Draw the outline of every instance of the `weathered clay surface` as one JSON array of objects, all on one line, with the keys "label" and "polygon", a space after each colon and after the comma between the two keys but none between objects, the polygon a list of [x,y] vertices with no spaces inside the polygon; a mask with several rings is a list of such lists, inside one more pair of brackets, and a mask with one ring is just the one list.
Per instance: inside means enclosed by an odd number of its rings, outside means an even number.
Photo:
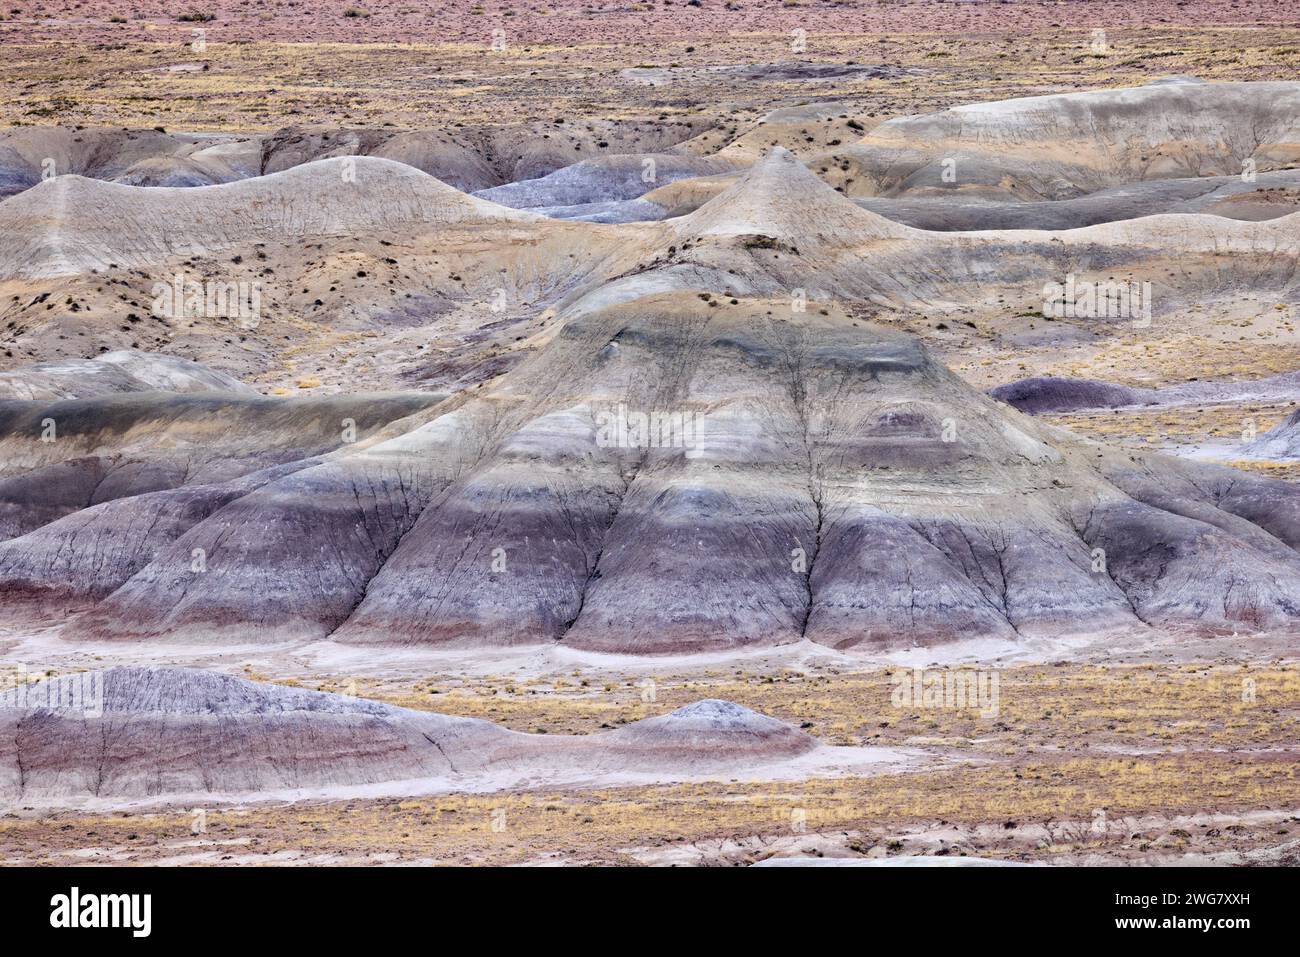
[{"label": "weathered clay surface", "polygon": [[237,379],[180,358],[128,350],[103,353],[94,359],[43,363],[0,372],[0,398],[34,400],[75,399],[130,392],[157,391],[182,393],[214,391],[256,396],[256,391]]},{"label": "weathered clay surface", "polygon": [[[1108,187],[1148,180],[1188,177],[1240,175],[1249,159],[1259,171],[1289,167],[1300,155],[1300,83],[1205,83],[1186,78],[1137,88],[1060,94],[957,107],[940,113],[895,119],[882,124],[844,152],[856,170],[851,196],[934,196],[956,184],[956,192],[970,198],[1066,199]],[[945,161],[952,171],[945,180]]]},{"label": "weathered clay surface", "polygon": [[509,731],[485,721],[403,709],[368,700],[249,681],[225,675],[182,668],[120,667],[24,684],[0,694],[0,800],[14,804],[76,803],[91,799],[235,798],[252,794],[321,791],[359,785],[389,784],[413,790],[473,790],[525,781],[583,780],[614,771],[670,781],[677,774],[750,769],[803,754],[817,746],[813,738],[783,723],[725,701],[702,701],[615,731],[575,737],[530,735]]},{"label": "weathered clay surface", "polygon": [[225,481],[265,468],[322,454],[364,438],[393,421],[437,404],[441,396],[422,393],[396,393],[390,395],[277,399],[239,393],[206,392],[186,394],[141,392],[53,402],[0,400],[0,539],[15,538],[73,511],[154,491]]}]

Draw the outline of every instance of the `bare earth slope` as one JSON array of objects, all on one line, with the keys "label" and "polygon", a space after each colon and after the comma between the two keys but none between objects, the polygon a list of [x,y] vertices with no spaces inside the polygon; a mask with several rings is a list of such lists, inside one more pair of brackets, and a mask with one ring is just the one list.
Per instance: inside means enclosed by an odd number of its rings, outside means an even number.
[{"label": "bare earth slope", "polygon": [[192,669],[122,667],[20,685],[0,695],[0,799],[32,805],[134,800],[173,801],[188,798],[227,800],[259,795],[300,795],[365,785],[390,785],[395,794],[469,790],[549,780],[594,782],[611,773],[663,780],[689,774],[751,771],[812,751],[817,742],[800,731],[729,702],[705,700],[609,733],[570,737],[519,734],[480,720],[407,710],[367,700],[265,684]]}]

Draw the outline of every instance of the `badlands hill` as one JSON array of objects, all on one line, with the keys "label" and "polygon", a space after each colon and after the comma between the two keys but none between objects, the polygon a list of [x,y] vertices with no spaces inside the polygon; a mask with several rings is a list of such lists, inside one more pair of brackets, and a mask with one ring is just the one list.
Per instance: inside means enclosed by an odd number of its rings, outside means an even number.
[{"label": "badlands hill", "polygon": [[293,126],[265,135],[180,134],[151,130],[22,126],[0,131],[0,199],[32,187],[52,175],[72,174],[131,185],[157,187],[188,187],[225,183],[282,171],[317,160],[345,156],[368,156],[400,162],[430,174],[467,192],[543,176],[579,161],[626,153],[657,153],[675,149],[713,126],[708,120],[593,120],[569,123],[558,117],[554,122],[467,128],[408,130]]},{"label": "badlands hill", "polygon": [[[1138,88],[1061,94],[962,106],[939,113],[895,119],[882,123],[856,144],[838,153],[852,166],[851,196],[925,196],[950,191],[981,199],[1063,200],[1105,188],[1150,180],[1239,175],[1248,167],[1260,172],[1292,166],[1300,159],[1300,82],[1206,83],[1190,78],[1173,78]],[[945,182],[945,168],[950,168],[955,179]]]},{"label": "badlands hill", "polygon": [[306,243],[316,239],[357,234],[427,232],[466,222],[506,222],[526,220],[529,216],[466,195],[406,165],[386,160],[353,157],[324,161],[212,189],[129,187],[73,175],[58,176],[4,202],[0,215],[8,228],[0,247],[3,278],[42,278],[141,265],[176,256],[213,253],[260,244]]},{"label": "badlands hill", "polygon": [[[1204,83],[1188,77],[1176,77],[1137,88],[1061,94],[963,106],[938,113],[889,119],[847,144],[806,157],[810,168],[867,209],[903,224],[931,230],[1068,229],[1162,213],[1209,213],[1234,219],[1257,220],[1287,215],[1300,209],[1300,122],[1296,121],[1300,83]],[[606,210],[607,217],[650,221],[688,211],[734,182],[734,175],[716,174],[665,184],[639,198]],[[744,155],[728,147],[717,155],[736,158]],[[804,116],[803,131],[817,125]],[[752,134],[762,139],[762,124]]]},{"label": "badlands hill", "polygon": [[[538,331],[534,317],[560,294],[637,269],[677,224],[647,225],[618,237],[594,229],[571,229],[480,202],[394,161],[359,157],[312,161],[316,156],[363,151],[363,144],[344,137],[285,157],[286,173],[181,193],[149,188],[129,189],[62,175],[0,205],[0,363],[75,358],[127,348],[170,352],[245,378],[338,334],[381,338],[368,347],[399,363],[405,381],[441,387],[474,384],[509,367],[511,344]],[[1157,213],[1200,214],[1212,220],[1195,277],[1152,255],[1141,279],[1172,279],[1174,287],[1157,297],[1163,304],[1240,292],[1204,285],[1223,281],[1211,260],[1237,249],[1215,246],[1220,217],[1283,220],[1297,208],[1296,171],[1276,169],[1300,148],[1287,116],[1292,84],[1171,84],[992,103],[977,109],[982,126],[957,111],[884,123],[854,144],[808,160],[811,170],[856,197],[870,177],[843,170],[860,149],[876,156],[887,179],[914,162],[896,155],[900,138],[932,167],[956,155],[955,181],[933,192],[881,182],[858,200],[868,211],[925,229],[993,231],[1006,234],[968,254],[940,241],[934,277],[898,261],[868,289],[858,281],[842,293],[855,299],[906,304],[987,302],[1026,294],[1020,278],[1046,250],[1057,273],[1063,259],[1044,243],[1071,243],[1070,235],[1111,247],[1132,237],[1073,230]],[[676,179],[683,171],[734,168],[751,157],[723,149],[714,156],[627,153],[571,164],[541,178],[516,181],[483,194],[553,216],[613,222],[656,219],[693,209],[736,184],[740,171]],[[211,323],[177,324],[147,316],[151,284],[179,273],[262,284],[266,315],[290,326],[271,335]],[[984,195],[989,177],[1003,186],[1017,182],[1005,166],[1022,153],[1029,168],[1054,171],[1065,199],[1044,201],[1045,191],[1014,187],[1015,197]],[[1219,157],[1207,166],[1132,168],[1112,140],[1122,134],[1165,154]],[[1246,255],[1223,278],[1273,288],[1285,280],[1272,266],[1270,236],[1293,240],[1293,228],[1252,241],[1268,276],[1246,275]],[[1162,253],[1183,247],[1182,222],[1157,218],[1140,241]],[[467,325],[437,342],[407,332],[435,316],[466,314]],[[1234,130],[1257,115],[1250,128],[1267,141],[1257,149],[1221,142],[1217,130]],[[954,121],[968,139],[978,162],[966,163],[951,149]],[[483,218],[500,224],[502,231],[473,243],[458,230],[481,228]],[[1110,256],[1076,248],[1065,270]],[[1055,142],[1073,166],[1043,156]],[[418,361],[409,351],[422,346],[442,361]],[[356,360],[340,382],[370,373]],[[1254,182],[1240,179],[1246,159],[1257,164]],[[656,161],[655,183],[642,180],[646,160]],[[830,289],[806,274],[796,287]],[[489,329],[471,343],[468,324]],[[806,122],[835,119],[820,108]],[[496,302],[494,323],[480,319]],[[797,204],[783,203],[797,220]]]},{"label": "badlands hill", "polygon": [[95,800],[226,800],[252,796],[339,795],[340,789],[384,785],[390,793],[421,793],[567,781],[598,782],[603,775],[637,775],[648,780],[671,780],[692,774],[749,773],[815,749],[816,741],[790,726],[726,701],[704,701],[609,732],[569,737],[514,733],[485,721],[403,709],[368,700],[249,681],[214,673],[181,668],[120,667],[23,684],[0,694],[0,798],[29,805],[77,804]]},{"label": "badlands hill", "polygon": [[83,798],[139,798],[287,790],[452,774],[453,768],[478,766],[512,734],[480,721],[398,711],[377,703],[308,691],[256,684],[217,674],[186,669],[114,668],[19,686],[0,695],[0,723],[5,729],[6,750],[0,761],[0,791],[10,801],[54,801]]},{"label": "badlands hill", "polygon": [[[171,530],[179,536],[124,564],[107,538],[90,537],[75,559],[97,568],[102,591],[117,584],[64,633],[70,639],[297,641],[332,637],[338,642],[479,645],[554,642],[610,651],[657,653],[810,640],[838,647],[896,645],[1163,625],[1206,629],[1293,625],[1300,578],[1300,489],[1225,469],[1124,452],[1073,439],[982,396],[935,363],[918,340],[832,312],[796,315],[772,300],[722,301],[682,292],[637,298],[570,319],[547,347],[493,387],[402,432],[283,475]],[[6,592],[67,602],[66,530],[52,525],[3,545]],[[682,433],[657,439],[617,433],[620,410],[677,410]],[[203,571],[191,567],[195,548],[207,555]],[[151,509],[138,497],[117,509]]]},{"label": "badlands hill", "polygon": [[22,127],[0,132],[0,198],[35,186],[54,173],[149,187],[188,187],[229,182],[283,171],[323,159],[364,156],[400,162],[495,202],[560,218],[607,222],[650,221],[687,212],[734,181],[734,176],[777,146],[791,149],[824,179],[871,210],[901,223],[927,229],[1064,229],[1164,212],[1202,212],[1248,220],[1272,218],[1300,210],[1300,179],[1293,168],[1300,153],[1295,83],[1204,83],[1191,77],[1171,77],[1143,87],[1061,94],[958,107],[941,113],[897,118],[883,123],[830,101],[774,109],[748,126],[724,127],[708,120],[635,119],[411,130],[295,126],[264,135],[177,134],[146,130]]},{"label": "badlands hill", "polygon": [[254,138],[213,135],[178,135],[149,130],[18,127],[0,131],[0,198],[31,188],[52,175],[72,174],[145,186],[196,186],[241,179],[261,174],[260,144]]},{"label": "badlands hill", "polygon": [[841,200],[788,151],[779,148],[773,150],[734,184],[688,216],[673,221],[672,228],[686,241],[698,241],[708,237],[753,236],[766,237],[779,243],[791,243],[802,238],[806,245],[852,246],[875,240],[911,237],[912,231]]},{"label": "badlands hill", "polygon": [[[1091,443],[1047,426],[973,389],[941,364],[923,341],[871,317],[939,305],[1001,317],[1041,305],[1046,282],[1151,282],[1156,314],[1253,295],[1295,298],[1300,215],[1249,223],[1206,214],[1167,214],[1067,230],[923,231],[892,221],[845,198],[787,151],[775,149],[691,213],[661,222],[618,225],[558,221],[493,205],[393,161],[328,159],[249,181],[195,190],[134,188],[73,178],[49,182],[0,204],[1,243],[32,252],[3,274],[14,299],[4,315],[30,343],[60,326],[41,291],[77,289],[93,318],[123,308],[111,299],[183,268],[218,269],[230,277],[273,275],[288,313],[316,315],[313,337],[360,329],[391,345],[394,327],[451,329],[440,363],[468,365],[447,399],[374,417],[372,433],[350,444],[298,444],[297,428],[278,425],[217,457],[234,470],[189,482],[170,443],[139,445],[134,470],[167,476],[103,499],[96,480],[51,504],[31,489],[51,485],[39,468],[67,469],[103,454],[80,438],[19,468],[9,501],[13,537],[0,546],[0,595],[27,614],[79,613],[61,634],[69,641],[333,642],[444,647],[557,643],[612,653],[676,653],[811,641],[835,648],[875,648],[1102,631],[1293,629],[1300,614],[1300,488],[1234,471]],[[1154,119],[1155,105],[1223,109],[1199,84],[1172,84],[1033,105],[1003,104],[1006,152],[1039,169],[1049,132],[1072,122],[1161,144],[1178,131],[1208,155],[1207,125]],[[302,329],[276,314],[212,352],[276,358],[300,348]],[[1104,171],[1080,148],[1053,169],[1093,186],[1133,172],[1117,159]],[[1092,337],[1126,332],[1141,314],[1060,319]],[[74,421],[126,423],[119,396],[73,408]],[[1278,160],[1290,127],[1266,124],[1248,158]],[[83,218],[67,242],[44,201],[67,195]],[[29,407],[11,416],[24,450],[35,424],[70,412]],[[1288,103],[1289,85],[1265,85],[1253,103]],[[247,399],[209,412],[214,421],[251,414]],[[949,129],[946,120],[916,124],[915,141]],[[102,272],[125,262],[132,271],[114,288]],[[347,308],[325,304],[325,285]]]},{"label": "badlands hill", "polygon": [[[858,206],[898,223],[926,230],[957,231],[1025,229],[1062,230],[1164,213],[1208,213],[1226,218],[1256,221],[1280,217],[1300,211],[1300,171],[1290,169],[1258,173],[1247,181],[1240,176],[1212,176],[1154,180],[1103,189],[1076,198],[1056,200],[1000,200],[967,196],[951,188],[935,195],[854,197]],[[739,172],[679,177],[632,198],[596,200],[579,206],[535,207],[537,211],[554,218],[594,220],[604,222],[647,222],[684,215],[735,183]],[[834,159],[813,162],[823,174],[831,173]],[[497,191],[484,191],[483,196],[493,196]]]},{"label": "badlands hill", "polygon": [[[334,346],[352,336],[405,380],[438,389],[476,384],[515,365],[561,307],[598,289],[670,278],[668,289],[691,285],[732,293],[803,290],[893,309],[1041,307],[1043,284],[1065,280],[1152,282],[1157,311],[1249,294],[1287,296],[1295,281],[1290,267],[1297,244],[1296,214],[1249,223],[1209,214],[1167,214],[1067,230],[987,230],[971,233],[917,231],[845,202],[786,151],[777,150],[687,217],[620,227],[552,220],[470,197],[404,165],[366,158],[327,159],[259,179],[201,189],[150,189],[61,176],[0,204],[0,311],[7,357],[37,361],[129,347],[176,354],[245,379],[305,353],[322,358],[310,367],[354,388],[359,374],[371,389],[386,380],[364,356]],[[160,317],[151,312],[150,295],[178,276],[259,287],[263,317],[252,327],[218,317]],[[825,245],[815,262],[806,256],[814,243]],[[1091,321],[1088,335],[1108,325]]]},{"label": "badlands hill", "polygon": [[[0,361],[9,364],[86,358],[101,352],[136,349],[178,356],[248,380],[288,366],[290,382],[324,373],[349,388],[393,389],[395,381],[438,390],[467,379],[471,385],[502,370],[509,360],[503,347],[533,333],[541,324],[536,306],[620,266],[621,244],[581,224],[559,223],[469,196],[409,166],[386,160],[347,157],[319,161],[260,178],[198,189],[129,187],[71,176],[55,178],[0,204]],[[165,296],[176,285],[237,292],[233,306],[195,310],[188,305],[189,296]],[[164,303],[185,300],[184,308],[158,309],[160,293]]]},{"label": "badlands hill", "polygon": [[367,155],[406,163],[468,192],[545,176],[576,162],[627,153],[654,154],[672,150],[715,125],[708,119],[637,118],[567,122],[561,117],[551,122],[501,125],[492,127],[466,127],[458,123],[453,128],[399,132],[385,129],[333,129],[316,126],[287,128],[263,140],[263,172],[271,173],[323,158],[347,155]]}]

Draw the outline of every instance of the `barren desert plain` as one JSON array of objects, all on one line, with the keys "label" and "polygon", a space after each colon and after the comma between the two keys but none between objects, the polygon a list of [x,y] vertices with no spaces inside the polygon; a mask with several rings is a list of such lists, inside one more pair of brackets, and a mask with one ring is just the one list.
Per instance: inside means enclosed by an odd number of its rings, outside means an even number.
[{"label": "barren desert plain", "polygon": [[1278,2],[662,0],[628,3],[137,3],[9,1],[0,18],[0,862],[16,865],[145,864],[749,865],[786,862],[1284,866],[1300,860],[1300,8]]}]

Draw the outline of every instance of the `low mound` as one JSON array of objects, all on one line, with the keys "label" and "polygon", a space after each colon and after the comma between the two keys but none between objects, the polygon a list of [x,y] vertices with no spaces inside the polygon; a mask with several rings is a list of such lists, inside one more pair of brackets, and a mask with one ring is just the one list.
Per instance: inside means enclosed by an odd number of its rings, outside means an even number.
[{"label": "low mound", "polygon": [[1133,388],[1098,381],[1051,377],[1039,377],[1021,380],[991,389],[987,394],[1030,414],[1093,408],[1113,408],[1137,405],[1171,407],[1205,403],[1251,402],[1294,402],[1300,395],[1300,372],[1289,372],[1257,379],[1235,380],[1197,380],[1154,388]]},{"label": "low mound", "polygon": [[449,782],[483,767],[514,735],[484,721],[405,711],[365,700],[253,682],[189,669],[122,667],[19,686],[0,695],[0,793],[7,801],[63,801],[90,798],[135,799],[289,791],[376,783],[418,778]]},{"label": "low mound", "polygon": [[1023,412],[1034,414],[1096,408],[1112,408],[1141,404],[1153,395],[1152,390],[1135,389],[1092,380],[1055,377],[1048,376],[1024,379],[991,389],[989,395]]},{"label": "low mound", "polygon": [[234,378],[185,359],[130,350],[116,350],[88,360],[69,360],[31,365],[0,373],[0,399],[45,400],[89,398],[122,393],[152,391],[183,393],[215,391],[239,395],[258,395],[255,390]]},{"label": "low mound", "polygon": [[636,722],[614,732],[609,736],[618,748],[639,751],[661,751],[674,754],[697,753],[704,757],[739,756],[749,753],[766,756],[801,754],[816,747],[816,741],[808,735],[776,719],[762,715],[735,703],[713,699],[706,699],[680,708],[668,714]]},{"label": "low mound", "polygon": [[258,683],[218,673],[194,669],[127,666],[53,679],[47,685],[22,686],[0,693],[0,709],[29,708],[38,712],[46,701],[54,703],[47,709],[57,712],[65,699],[70,703],[74,691],[88,698],[80,710],[101,712],[104,716],[168,714],[182,716],[206,715],[227,717],[274,716],[297,712],[378,717],[391,717],[399,711],[381,703],[285,686]]}]

